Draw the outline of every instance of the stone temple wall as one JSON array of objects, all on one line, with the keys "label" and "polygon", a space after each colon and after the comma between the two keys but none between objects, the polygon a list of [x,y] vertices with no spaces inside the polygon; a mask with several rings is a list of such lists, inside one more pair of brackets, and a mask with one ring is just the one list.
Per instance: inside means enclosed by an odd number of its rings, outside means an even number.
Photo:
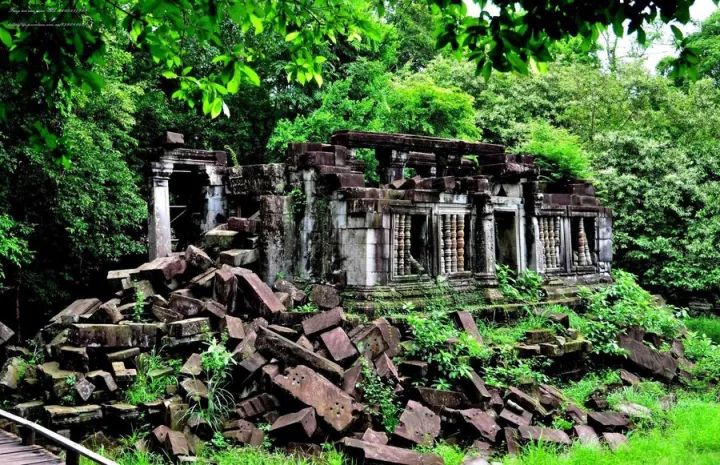
[{"label": "stone temple wall", "polygon": [[[504,265],[516,271],[533,270],[543,274],[549,283],[571,286],[609,281],[612,255],[612,214],[599,203],[592,186],[581,181],[555,184],[541,182],[532,156],[505,153],[503,146],[407,135],[354,132],[335,133],[329,143],[290,143],[286,163],[232,167],[226,171],[225,184],[229,215],[258,220],[258,271],[269,284],[282,275],[298,280],[333,283],[360,299],[388,290],[412,295],[425,289],[441,277],[457,289],[496,285],[496,265]],[[358,149],[374,150],[379,163],[379,185],[366,183],[363,163],[354,156]]]}]

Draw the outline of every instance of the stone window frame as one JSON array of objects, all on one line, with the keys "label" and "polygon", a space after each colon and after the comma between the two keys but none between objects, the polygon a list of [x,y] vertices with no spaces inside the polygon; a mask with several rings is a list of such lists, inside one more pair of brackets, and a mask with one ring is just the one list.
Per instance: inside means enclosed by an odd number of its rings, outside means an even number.
[{"label": "stone window frame", "polygon": [[389,277],[390,281],[399,282],[409,282],[429,280],[434,276],[435,266],[435,252],[433,249],[429,255],[429,261],[426,273],[418,274],[400,275],[396,273],[396,267],[393,265],[396,259],[396,238],[394,233],[397,227],[396,222],[397,215],[424,216],[427,223],[428,236],[426,240],[427,245],[436,249],[433,236],[435,219],[431,207],[393,207],[389,210],[390,220],[390,256]]},{"label": "stone window frame", "polygon": [[[535,216],[538,222],[542,218],[558,218],[560,223],[560,233],[559,237],[560,241],[559,254],[559,258],[560,262],[557,268],[548,269],[547,264],[543,261],[543,268],[538,270],[542,274],[551,276],[554,275],[562,275],[571,272],[571,262],[572,254],[570,251],[570,261],[568,261],[568,246],[570,238],[568,231],[568,216],[565,209],[561,210],[544,209]],[[541,246],[538,250],[538,254],[544,253]],[[539,245],[542,239],[536,236]],[[539,234],[539,229],[534,232]]]},{"label": "stone window frame", "polygon": [[[598,229],[600,224],[599,217],[599,212],[595,211],[575,210],[570,210],[566,218],[567,223],[566,230],[566,238],[567,244],[565,256],[566,262],[566,269],[568,273],[580,274],[595,273],[600,272],[599,259],[599,233]],[[593,241],[591,250],[595,255],[593,265],[574,266],[573,261],[572,239],[573,237],[573,220],[579,218],[583,219],[590,218],[593,220]]]},{"label": "stone window frame", "polygon": [[[521,273],[528,269],[528,264],[527,253],[523,252],[527,250],[527,243],[525,231],[526,229],[526,215],[524,201],[522,198],[512,197],[502,197],[494,196],[490,199],[493,206],[493,235],[495,236],[496,229],[495,212],[515,213],[515,229],[517,249],[516,256],[517,269],[513,271]],[[494,237],[495,241],[498,238]]]},{"label": "stone window frame", "polygon": [[[433,240],[433,257],[434,261],[433,272],[434,277],[440,276],[448,278],[468,277],[472,276],[475,265],[475,227],[476,217],[475,210],[472,205],[466,203],[462,204],[436,204],[434,208],[433,215],[435,219],[433,226],[433,231],[434,235]],[[442,253],[441,238],[443,233],[440,218],[444,215],[463,215],[464,219],[464,253],[463,270],[447,273],[441,272],[440,267],[441,260],[440,253]]]}]

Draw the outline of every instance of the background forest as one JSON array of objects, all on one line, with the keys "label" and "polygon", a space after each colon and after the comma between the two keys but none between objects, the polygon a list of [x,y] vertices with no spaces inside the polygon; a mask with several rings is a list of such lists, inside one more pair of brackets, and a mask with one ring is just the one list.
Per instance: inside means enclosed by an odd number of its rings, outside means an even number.
[{"label": "background forest", "polygon": [[[105,269],[138,262],[145,255],[144,230],[147,217],[143,177],[143,149],[155,145],[156,137],[166,129],[183,133],[189,146],[229,150],[240,164],[283,159],[285,143],[295,140],[327,140],[333,130],[350,129],[415,133],[507,144],[511,150],[541,154],[548,176],[578,176],[595,182],[605,203],[615,210],[615,266],[637,274],[644,286],[680,304],[698,298],[716,300],[720,294],[720,72],[720,13],[713,14],[689,40],[700,54],[699,79],[692,82],[672,77],[663,61],[655,73],[642,66],[644,47],[633,47],[632,56],[618,59],[613,39],[599,43],[590,55],[572,41],[555,44],[558,60],[545,71],[521,75],[494,72],[487,81],[476,73],[476,66],[437,49],[430,31],[434,19],[425,5],[399,2],[375,27],[378,39],[372,43],[342,41],[326,46],[323,79],[304,85],[288,80],[284,68],[289,46],[282,37],[258,36],[229,26],[222,32],[230,38],[243,37],[260,58],[255,64],[262,86],[243,84],[239,92],[225,97],[230,116],[213,119],[172,99],[177,83],[159,75],[146,52],[131,47],[129,37],[114,36],[101,67],[106,83],[101,93],[88,86],[71,91],[49,114],[41,104],[42,90],[29,103],[13,72],[0,70],[0,97],[7,113],[0,132],[0,289],[4,306],[27,315],[48,314],[103,283]],[[189,44],[189,65],[198,70],[213,70],[215,50]],[[62,158],[36,147],[47,147],[78,156]]]}]

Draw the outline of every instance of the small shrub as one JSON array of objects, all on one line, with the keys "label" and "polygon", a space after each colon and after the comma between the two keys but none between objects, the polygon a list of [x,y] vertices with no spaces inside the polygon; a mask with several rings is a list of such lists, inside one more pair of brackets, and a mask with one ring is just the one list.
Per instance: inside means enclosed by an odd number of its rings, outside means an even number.
[{"label": "small shrub", "polygon": [[132,385],[126,390],[125,395],[127,402],[134,405],[146,402],[151,402],[163,397],[168,386],[177,385],[177,379],[176,375],[149,377],[150,371],[165,369],[169,367],[173,368],[176,373],[179,369],[181,364],[180,360],[164,360],[154,349],[152,352],[140,354],[137,359],[137,375]]},{"label": "small shrub", "polygon": [[397,402],[393,387],[389,382],[384,382],[370,366],[368,361],[364,357],[361,358],[362,370],[362,379],[358,386],[361,392],[367,406],[378,406],[378,411],[370,410],[371,414],[377,417],[381,420],[386,431],[392,434],[399,421],[400,410],[397,405]]},{"label": "small shrub", "polygon": [[133,307],[132,317],[135,322],[141,322],[144,312],[145,302],[145,296],[142,290],[139,286],[135,286],[134,294],[135,300]]},{"label": "small shrub", "polygon": [[701,317],[689,318],[683,321],[688,329],[692,331],[706,335],[716,344],[720,344],[720,318],[712,316],[705,316]]},{"label": "small shrub", "polygon": [[532,122],[527,126],[528,136],[525,141],[516,151],[536,155],[536,162],[541,170],[541,174],[553,180],[571,180],[576,179],[587,180],[591,179],[591,170],[590,159],[584,151],[580,140],[577,136],[570,134],[567,130],[554,127],[546,122]]},{"label": "small shrub", "polygon": [[316,304],[312,303],[313,302],[309,302],[302,305],[293,308],[289,310],[294,313],[312,313],[320,311]]},{"label": "small shrub", "polygon": [[544,296],[544,292],[542,289],[543,279],[541,275],[531,270],[527,270],[518,275],[506,265],[498,264],[496,268],[496,273],[499,285],[498,288],[503,295],[509,302],[529,303],[535,303],[541,301]]}]

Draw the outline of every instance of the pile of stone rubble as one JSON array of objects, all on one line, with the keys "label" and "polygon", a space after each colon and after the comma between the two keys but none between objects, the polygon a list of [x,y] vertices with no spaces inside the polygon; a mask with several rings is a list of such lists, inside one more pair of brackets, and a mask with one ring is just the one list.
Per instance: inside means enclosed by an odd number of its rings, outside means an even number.
[{"label": "pile of stone rubble", "polygon": [[[287,280],[277,280],[271,289],[252,270],[235,265],[253,262],[251,249],[222,250],[223,238],[241,230],[252,235],[251,219],[233,219],[229,224],[209,233],[207,252],[192,245],[183,253],[156,259],[135,269],[109,272],[108,279],[118,292],[109,300],[81,299],[54,316],[40,334],[44,361],[29,366],[30,348],[5,347],[8,357],[0,374],[3,398],[19,414],[79,436],[102,429],[110,436],[149,423],[153,431],[148,446],[164,449],[170,456],[189,462],[199,441],[211,440],[214,433],[205,419],[187,414],[213,400],[200,359],[211,337],[223,338],[235,361],[227,388],[237,403],[223,422],[222,434],[228,442],[260,446],[267,437],[277,446],[303,454],[318,452],[322,443],[333,442],[361,463],[412,464],[442,464],[441,459],[416,447],[444,440],[478,450],[477,464],[494,451],[517,452],[522,444],[539,440],[558,444],[606,442],[613,449],[623,442],[634,417],[648,414],[639,406],[628,404],[624,412],[608,411],[607,402],[593,398],[594,411],[572,403],[557,389],[548,385],[529,385],[499,389],[486,386],[477,371],[448,390],[425,387],[430,367],[425,361],[405,359],[402,346],[413,336],[408,328],[381,318],[369,322],[343,312],[340,295],[333,286],[315,284],[302,291]],[[124,392],[138,377],[138,356],[154,350],[183,362],[176,385],[168,386],[164,398],[136,405],[126,403]],[[395,390],[400,414],[398,427],[386,433],[376,405],[364,404],[363,375],[369,369]],[[527,356],[549,356],[579,351],[588,344],[570,330],[561,339],[542,332],[531,332],[519,349]],[[479,338],[473,317],[465,311],[453,314],[459,328]],[[148,379],[175,375],[173,367],[140,374]],[[311,313],[292,312],[293,308],[310,301],[319,309]],[[622,379],[630,385],[640,381],[634,374],[623,370]],[[555,423],[569,425],[565,430],[551,428],[557,417],[568,421]]]}]

